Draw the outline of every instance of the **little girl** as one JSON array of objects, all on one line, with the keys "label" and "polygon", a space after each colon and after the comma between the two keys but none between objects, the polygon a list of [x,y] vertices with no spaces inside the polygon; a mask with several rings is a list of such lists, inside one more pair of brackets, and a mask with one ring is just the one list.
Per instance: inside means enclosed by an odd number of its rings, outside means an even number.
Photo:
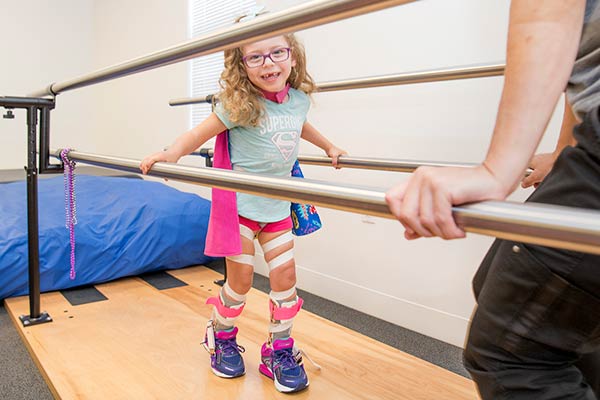
[{"label": "little girl", "polygon": [[[220,133],[215,148],[215,163],[217,163],[217,146],[223,146],[234,170],[285,177],[289,177],[298,153],[299,139],[302,138],[323,149],[337,167],[338,157],[346,152],[335,146],[305,120],[310,105],[309,96],[316,86],[306,70],[306,59],[303,47],[292,33],[260,41],[225,51],[224,68],[220,82],[222,89],[218,96],[219,102],[211,115],[196,127],[178,137],[168,149],[151,155],[142,160],[140,167],[143,173],[147,173],[155,162],[175,162]],[[214,305],[212,317],[207,326],[205,345],[211,354],[211,368],[216,375],[226,378],[238,377],[246,373],[241,353],[245,350],[235,342],[238,328],[234,325],[246,302],[246,295],[251,288],[253,275],[254,239],[258,239],[269,267],[270,291],[270,319],[268,340],[262,346],[260,372],[274,380],[275,386],[280,392],[295,392],[306,388],[309,383],[298,351],[291,336],[293,320],[301,308],[302,300],[296,293],[296,281],[290,202],[240,193],[225,192],[232,194],[237,213],[229,216],[235,218],[236,242],[238,229],[241,246],[235,251],[212,251],[211,255],[226,255],[227,279],[218,296],[208,299],[206,303]],[[213,214],[223,198],[213,193]]]}]

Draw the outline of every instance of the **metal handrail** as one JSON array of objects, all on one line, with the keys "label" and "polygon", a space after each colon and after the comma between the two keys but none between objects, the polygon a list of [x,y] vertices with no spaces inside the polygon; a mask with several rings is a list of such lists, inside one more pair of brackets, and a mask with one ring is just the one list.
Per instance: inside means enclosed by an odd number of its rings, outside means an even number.
[{"label": "metal handrail", "polygon": [[35,92],[30,96],[39,97],[56,95],[62,92],[110,80],[216,52],[235,47],[248,43],[295,31],[309,28],[411,2],[416,0],[315,0],[300,5],[276,12],[260,16],[254,19],[218,30],[189,41],[151,54],[95,71],[95,72],[58,83],[52,83],[46,88]]},{"label": "metal handrail", "polygon": [[[338,166],[342,168],[364,169],[382,171],[405,172],[412,172],[421,166],[440,167],[456,167],[467,168],[479,165],[478,163],[464,163],[436,161],[390,159],[368,157],[354,157],[343,155],[338,158]],[[298,155],[297,160],[303,165],[332,166],[332,159],[326,156],[310,155]],[[194,151],[189,155],[201,156],[209,159],[213,157],[215,151],[211,148],[203,148],[198,151]],[[528,168],[525,172],[525,177],[532,173],[532,169]]]},{"label": "metal handrail", "polygon": [[[346,168],[363,169],[384,171],[407,172],[412,172],[420,166],[445,167],[462,167],[467,168],[479,165],[475,163],[464,163],[444,162],[413,160],[408,160],[359,157],[354,157],[343,155],[338,158],[338,166]],[[326,156],[308,155],[298,155],[298,161],[305,165],[332,166],[332,159]]]},{"label": "metal handrail", "polygon": [[[389,159],[368,157],[353,157],[345,155],[339,157],[337,166],[345,168],[362,169],[383,171],[406,172],[412,172],[420,166],[445,167],[475,167],[478,163],[465,163],[445,162],[429,161]],[[303,165],[332,166],[332,159],[326,156],[312,155],[298,155],[297,160]],[[189,155],[201,156],[207,158],[212,158],[214,154],[214,150],[210,148],[203,148],[198,151],[194,151]]]},{"label": "metal handrail", "polygon": [[[466,231],[506,239],[597,254],[600,254],[600,211],[542,204],[488,201],[451,208],[455,219]],[[314,180],[294,178],[282,178],[214,168],[202,168],[162,162],[154,164],[148,175],[268,197],[308,203],[339,210],[394,219],[385,202],[385,192],[380,189],[357,186],[350,186]],[[140,160],[103,155],[71,151],[68,158],[93,165],[130,172],[139,173]],[[60,157],[60,150],[53,150],[52,155]]]},{"label": "metal handrail", "polygon": [[[497,63],[486,65],[476,65],[462,66],[439,69],[410,72],[395,74],[325,82],[317,84],[317,92],[323,92],[389,86],[432,82],[485,77],[500,76],[504,74],[505,63]],[[174,99],[169,101],[169,105],[174,106],[204,103],[211,103],[216,94],[210,94],[196,97]]]}]

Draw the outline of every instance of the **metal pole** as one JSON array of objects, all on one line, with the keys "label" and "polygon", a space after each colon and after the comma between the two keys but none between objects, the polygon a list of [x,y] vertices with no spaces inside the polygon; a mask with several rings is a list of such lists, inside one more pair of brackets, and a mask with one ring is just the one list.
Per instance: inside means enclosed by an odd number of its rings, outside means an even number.
[{"label": "metal pole", "polygon": [[[316,84],[319,92],[324,92],[366,88],[422,83],[497,76],[503,75],[505,66],[502,62],[488,65],[480,65],[462,66],[430,70],[409,72],[390,75],[378,76],[326,82]],[[190,98],[180,98],[169,101],[169,105],[174,106],[212,102],[214,95],[209,95]]]},{"label": "metal pole", "polygon": [[98,83],[182,61],[275,36],[309,28],[395,6],[408,3],[415,0],[315,0],[280,11],[260,16],[255,19],[212,32],[199,38],[141,57],[112,66],[66,81],[50,84],[47,88],[34,92],[31,96],[37,97],[57,95],[62,92]]},{"label": "metal pole", "polygon": [[38,171],[36,166],[37,156],[37,135],[38,111],[41,111],[41,117],[40,130],[49,133],[49,111],[54,108],[54,100],[48,99],[13,97],[0,97],[0,107],[4,107],[10,111],[14,108],[26,109],[27,113],[27,164],[25,168],[26,172],[27,194],[28,253],[28,274],[30,315],[23,315],[19,317],[24,326],[29,326],[52,321],[51,317],[45,312],[40,312],[40,282],[39,259],[39,228],[38,205]]},{"label": "metal pole", "polygon": [[28,270],[30,313],[29,315],[22,315],[19,317],[24,326],[28,326],[51,321],[51,319],[47,313],[40,313],[40,282],[39,259],[39,229],[38,206],[38,185],[36,161],[37,161],[37,117],[38,109],[33,106],[27,108],[28,144],[28,160],[26,168],[27,182],[27,212],[28,234],[28,259],[29,263]]},{"label": "metal pole", "polygon": [[[412,172],[419,167],[423,166],[440,167],[454,167],[467,168],[476,166],[478,163],[462,163],[433,161],[411,160],[388,159],[344,156],[340,156],[338,160],[338,166],[345,168],[362,169],[383,171],[404,172]],[[312,155],[299,155],[297,159],[303,165],[332,166],[332,161],[331,157]],[[212,166],[212,159],[214,152],[212,148],[203,148],[189,154],[194,155],[198,155],[205,158],[207,167]],[[532,171],[529,167],[525,172],[525,176],[528,176]]]},{"label": "metal pole", "polygon": [[505,66],[503,63],[497,63],[490,65],[483,65],[463,66],[440,69],[422,71],[410,72],[384,76],[378,76],[366,78],[334,81],[320,83],[318,86],[318,92],[324,92],[344,90],[388,86],[434,82],[452,80],[477,78],[503,75]]},{"label": "metal pole", "polygon": [[[338,162],[340,167],[386,171],[403,172],[412,172],[420,166],[445,167],[453,167],[470,168],[479,164],[473,163],[435,162],[436,161],[406,160],[357,157],[340,156]],[[306,165],[331,166],[332,162],[331,157],[310,155],[299,155],[297,160],[301,163]]]},{"label": "metal pole", "polygon": [[50,144],[50,112],[53,107],[45,107],[40,109],[40,133],[39,156],[39,174],[52,173],[63,173],[64,169],[62,164],[50,164],[49,148]]},{"label": "metal pole", "polygon": [[[512,240],[591,253],[600,254],[600,211],[541,204],[488,201],[475,204],[453,207],[453,214],[458,223],[467,231]],[[268,197],[309,203],[339,210],[393,219],[384,198],[385,190],[356,186],[347,186],[314,180],[294,178],[280,178],[212,168],[201,168],[168,163],[156,163],[148,175]],[[98,166],[130,172],[139,173],[140,160],[71,151],[68,156],[74,160]],[[60,151],[52,151],[52,155],[59,156]]]},{"label": "metal pole", "polygon": [[40,314],[39,250],[38,219],[38,201],[37,178],[37,169],[36,165],[37,157],[37,147],[36,143],[37,125],[37,109],[31,106],[27,111],[28,143],[28,153],[26,170],[27,180],[27,197],[28,237],[29,279],[30,307],[30,316],[33,318],[38,318]]},{"label": "metal pole", "polygon": [[[403,172],[412,172],[420,166],[445,167],[458,167],[467,168],[476,166],[476,163],[460,163],[413,160],[388,159],[368,157],[356,157],[343,155],[338,158],[338,166],[345,168],[363,169],[384,171]],[[298,155],[297,160],[304,165],[327,166],[332,166],[332,159],[326,156],[310,155]],[[201,148],[200,150],[190,153],[190,155],[202,156],[208,160],[212,159],[215,151],[211,148]]]},{"label": "metal pole", "polygon": [[[359,157],[339,156],[338,163],[340,167],[359,169],[363,169],[383,171],[406,172],[412,172],[421,166],[440,167],[448,167],[471,168],[480,164],[476,163],[465,163],[449,162],[433,161],[411,160],[387,159]],[[306,165],[329,166],[333,165],[330,157],[309,155],[299,155],[297,160],[301,163]],[[527,168],[523,176],[530,175],[533,169]]]}]

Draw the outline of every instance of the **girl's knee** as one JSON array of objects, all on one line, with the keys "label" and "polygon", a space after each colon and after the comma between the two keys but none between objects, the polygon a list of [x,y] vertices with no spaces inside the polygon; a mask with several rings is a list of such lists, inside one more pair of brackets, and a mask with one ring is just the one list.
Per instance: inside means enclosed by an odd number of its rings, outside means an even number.
[{"label": "girl's knee", "polygon": [[271,271],[269,275],[272,289],[278,291],[286,290],[292,287],[296,284],[296,278],[295,263],[292,262],[287,265],[283,266]]},{"label": "girl's knee", "polygon": [[227,281],[233,290],[234,290],[238,293],[244,294],[248,292],[252,286],[253,280],[253,273],[254,271],[252,266],[227,263]]},{"label": "girl's knee", "polygon": [[230,287],[237,293],[244,295],[248,293],[252,286],[252,278],[246,279],[241,278],[243,279],[238,278],[234,279],[230,279],[229,276],[227,280],[228,282]]}]

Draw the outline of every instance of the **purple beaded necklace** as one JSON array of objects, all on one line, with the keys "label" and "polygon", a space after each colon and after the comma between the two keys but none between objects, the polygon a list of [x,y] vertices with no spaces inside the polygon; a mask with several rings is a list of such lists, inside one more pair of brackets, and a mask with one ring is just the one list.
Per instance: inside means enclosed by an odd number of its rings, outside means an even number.
[{"label": "purple beaded necklace", "polygon": [[75,189],[75,174],[74,172],[76,163],[68,158],[69,148],[66,148],[61,151],[60,156],[64,166],[64,180],[65,200],[66,222],[66,228],[69,229],[70,249],[70,271],[69,276],[71,280],[74,280],[76,275],[75,268],[75,236],[74,227],[77,223],[76,214]]}]

